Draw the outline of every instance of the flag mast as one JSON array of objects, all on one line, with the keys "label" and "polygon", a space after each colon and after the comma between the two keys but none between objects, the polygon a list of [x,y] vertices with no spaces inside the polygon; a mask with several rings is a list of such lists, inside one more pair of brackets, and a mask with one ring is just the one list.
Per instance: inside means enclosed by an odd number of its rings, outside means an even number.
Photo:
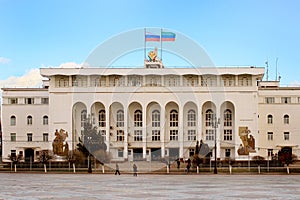
[{"label": "flag mast", "polygon": [[160,39],[161,47],[161,51],[160,54],[161,52],[160,58],[162,62],[162,27],[160,33]]},{"label": "flag mast", "polygon": [[144,28],[144,60],[146,60],[146,28]]}]

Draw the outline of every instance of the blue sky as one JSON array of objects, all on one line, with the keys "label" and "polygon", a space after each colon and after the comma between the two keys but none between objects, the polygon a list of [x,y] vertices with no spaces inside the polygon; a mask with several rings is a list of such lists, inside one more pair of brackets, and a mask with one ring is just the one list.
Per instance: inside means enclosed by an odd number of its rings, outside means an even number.
[{"label": "blue sky", "polygon": [[[265,66],[265,61],[269,60],[269,80],[275,79],[276,58],[278,58],[278,71],[282,78],[281,85],[300,84],[298,57],[300,52],[300,28],[299,24],[300,18],[300,1],[294,0],[281,1],[275,0],[247,0],[239,1],[227,0],[221,1],[213,0],[171,1],[167,0],[163,1],[155,0],[150,1],[140,0],[81,1],[71,0],[53,0],[49,1],[29,0],[12,1],[8,0],[0,0],[0,87],[10,82],[14,82],[19,77],[24,77],[19,82],[25,86],[30,85],[32,73],[36,75],[39,67],[59,66],[65,63],[82,63],[93,50],[100,44],[118,33],[138,28],[151,27],[159,27],[177,31],[196,41],[207,53],[217,66],[242,65]],[[137,58],[142,62],[144,58]],[[124,63],[127,67],[131,63]]]}]

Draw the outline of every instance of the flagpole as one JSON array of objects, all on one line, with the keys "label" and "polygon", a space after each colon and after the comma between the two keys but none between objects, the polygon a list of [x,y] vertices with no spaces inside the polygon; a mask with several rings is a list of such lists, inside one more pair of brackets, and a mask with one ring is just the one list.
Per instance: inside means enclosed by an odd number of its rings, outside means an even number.
[{"label": "flagpole", "polygon": [[161,57],[160,55],[161,58],[161,62],[162,60],[162,28],[160,34],[161,50]]},{"label": "flagpole", "polygon": [[146,28],[144,28],[144,59],[146,59]]}]

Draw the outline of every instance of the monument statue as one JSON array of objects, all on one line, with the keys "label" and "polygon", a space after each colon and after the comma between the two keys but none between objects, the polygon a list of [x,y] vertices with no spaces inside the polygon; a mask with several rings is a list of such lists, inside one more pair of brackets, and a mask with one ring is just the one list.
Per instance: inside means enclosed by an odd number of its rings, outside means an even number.
[{"label": "monument statue", "polygon": [[53,150],[54,155],[63,156],[67,156],[69,149],[67,141],[66,143],[65,141],[68,136],[68,132],[64,132],[66,131],[62,129],[61,128],[59,132],[56,128],[55,134],[54,132],[55,136],[55,137],[52,144]]},{"label": "monument statue", "polygon": [[240,146],[238,150],[238,154],[241,155],[249,155],[249,153],[253,153],[256,152],[255,149],[255,138],[251,135],[249,135],[251,131],[247,129],[249,128],[248,127],[239,127],[239,135],[241,140],[243,144],[240,144]]}]

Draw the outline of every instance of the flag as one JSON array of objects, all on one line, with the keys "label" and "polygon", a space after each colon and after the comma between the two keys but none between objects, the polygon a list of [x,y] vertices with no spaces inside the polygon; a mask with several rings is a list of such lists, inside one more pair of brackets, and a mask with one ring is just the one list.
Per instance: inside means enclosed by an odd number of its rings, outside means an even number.
[{"label": "flag", "polygon": [[161,37],[162,41],[175,41],[176,34],[172,32],[162,32],[161,35],[162,39]]},{"label": "flag", "polygon": [[151,41],[155,42],[159,42],[160,40],[160,35],[156,35],[151,33],[146,33],[145,36],[145,41],[147,42]]}]

